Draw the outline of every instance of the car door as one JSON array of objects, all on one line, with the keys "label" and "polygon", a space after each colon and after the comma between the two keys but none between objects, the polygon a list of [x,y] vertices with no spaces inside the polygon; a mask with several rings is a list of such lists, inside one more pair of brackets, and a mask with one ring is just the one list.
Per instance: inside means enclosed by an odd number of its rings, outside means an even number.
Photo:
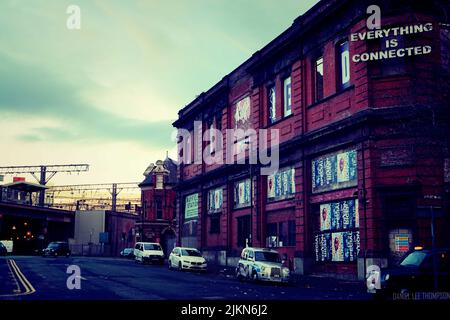
[{"label": "car door", "polygon": [[248,250],[247,265],[247,276],[250,278],[252,274],[253,270],[252,268],[254,260],[255,254],[253,250]]},{"label": "car door", "polygon": [[140,250],[141,244],[137,243],[135,246],[134,255],[135,255],[135,259],[138,260],[139,260],[141,255]]},{"label": "car door", "polygon": [[180,249],[176,248],[173,250],[172,263],[173,261],[172,265],[176,267],[178,266],[179,261],[179,257]]},{"label": "car door", "polygon": [[238,274],[241,276],[246,276],[245,272],[245,268],[246,260],[247,250],[245,249],[244,248],[241,254],[240,260],[239,260],[237,268],[238,268]]}]

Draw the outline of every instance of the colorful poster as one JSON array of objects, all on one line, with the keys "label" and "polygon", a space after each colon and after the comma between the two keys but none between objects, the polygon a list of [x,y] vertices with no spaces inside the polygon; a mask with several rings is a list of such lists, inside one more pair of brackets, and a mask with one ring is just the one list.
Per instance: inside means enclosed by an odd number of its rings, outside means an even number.
[{"label": "colorful poster", "polygon": [[337,233],[332,233],[332,238],[331,242],[332,248],[332,261],[336,262],[340,262],[344,261],[344,234],[343,232],[339,232]]},{"label": "colorful poster", "polygon": [[287,169],[281,170],[273,174],[268,176],[268,181],[267,179],[268,187],[268,199],[273,200],[278,200],[286,198],[291,196],[295,194],[295,169],[291,168]]},{"label": "colorful poster", "polygon": [[357,185],[357,153],[355,149],[351,151],[347,151],[321,157],[312,161],[312,184],[313,192],[317,192],[333,190],[346,187]]},{"label": "colorful poster", "polygon": [[316,235],[315,239],[315,243],[316,261],[319,262],[330,261],[331,259],[331,234],[327,233],[328,234],[320,234]]},{"label": "colorful poster", "polygon": [[196,193],[185,197],[185,219],[196,218],[198,215],[198,193]]},{"label": "colorful poster", "polygon": [[208,193],[208,206],[209,212],[216,212],[221,211],[223,202],[223,188],[216,188],[218,189],[209,190]]},{"label": "colorful poster", "polygon": [[360,251],[360,244],[359,231],[355,232],[347,232],[329,233],[317,234],[315,237],[315,253],[317,262],[325,262],[329,261],[338,262],[356,262]]},{"label": "colorful poster", "polygon": [[331,229],[334,230],[342,229],[342,219],[340,210],[340,206],[339,202],[333,202],[335,203],[331,203]]},{"label": "colorful poster", "polygon": [[407,234],[399,234],[395,236],[395,247],[397,252],[406,252],[410,250],[409,245],[409,235]]},{"label": "colorful poster", "polygon": [[323,231],[330,230],[331,228],[331,205],[329,204],[322,204],[324,205],[320,205],[320,230]]},{"label": "colorful poster", "polygon": [[[351,229],[359,227],[358,199],[351,199],[337,202],[328,203],[320,205],[320,231],[330,230]],[[323,229],[324,223],[327,223],[327,227],[329,222],[324,220],[324,208],[328,216],[330,220],[328,229]]]},{"label": "colorful poster", "polygon": [[349,180],[347,181],[356,181],[357,177],[357,154],[356,150],[353,150],[348,152],[349,166],[348,165],[349,171]]},{"label": "colorful poster", "polygon": [[237,129],[241,129],[245,130],[249,129],[250,125],[250,116],[251,112],[250,103],[250,98],[249,96],[242,99],[236,103],[234,115],[235,127]]},{"label": "colorful poster", "polygon": [[346,153],[343,153],[337,154],[337,181],[338,183],[342,182],[346,182],[349,181],[349,155],[346,151]]},{"label": "colorful poster", "polygon": [[235,183],[235,196],[234,203],[235,201],[235,206],[240,207],[250,205],[250,179],[246,179],[246,180]]},{"label": "colorful poster", "polygon": [[343,229],[347,229],[352,228],[354,224],[353,219],[353,212],[351,212],[350,207],[350,201],[343,201],[339,203],[340,208],[340,212],[342,220],[342,225]]},{"label": "colorful poster", "polygon": [[267,197],[270,198],[275,198],[275,176],[273,175],[269,175],[267,179],[268,187],[268,192]]},{"label": "colorful poster", "polygon": [[354,227],[357,228],[359,228],[359,202],[357,198],[355,201],[354,199],[354,219],[355,223]]}]

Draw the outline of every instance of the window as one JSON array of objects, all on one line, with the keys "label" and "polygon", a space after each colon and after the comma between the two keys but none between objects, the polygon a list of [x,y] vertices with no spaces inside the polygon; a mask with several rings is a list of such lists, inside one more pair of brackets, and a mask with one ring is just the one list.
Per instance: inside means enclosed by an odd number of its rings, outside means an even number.
[{"label": "window", "polygon": [[163,189],[163,186],[164,176],[160,174],[156,176],[156,184],[155,189]]},{"label": "window", "polygon": [[223,188],[221,187],[216,189],[212,189],[208,191],[208,197],[207,202],[208,213],[215,213],[220,212],[222,211],[223,201]]},{"label": "window", "polygon": [[295,246],[295,220],[288,220],[290,221],[285,221],[277,223],[271,223],[267,224],[267,230],[266,247],[278,247]]},{"label": "window", "polygon": [[161,199],[157,199],[155,200],[156,212],[156,219],[160,219],[164,218],[162,216],[163,211],[162,210],[162,203]]},{"label": "window", "polygon": [[272,174],[267,177],[267,201],[269,202],[293,198],[295,194],[295,168],[289,168],[280,170]]},{"label": "window", "polygon": [[275,123],[277,119],[276,112],[276,89],[274,84],[273,86],[269,87],[268,90],[268,98],[269,124]]},{"label": "window", "polygon": [[350,60],[349,47],[349,43],[350,42],[346,41],[341,43],[338,46],[338,68],[339,66],[338,75],[339,79],[338,80],[338,90],[341,90],[346,88],[349,87],[350,83]]},{"label": "window", "polygon": [[359,222],[359,210],[358,199],[343,200],[320,204],[313,210],[317,212],[317,221],[314,227],[316,231],[315,238],[315,248],[316,262],[356,262],[360,249]]},{"label": "window", "polygon": [[315,102],[322,100],[324,95],[323,88],[323,77],[324,73],[323,62],[323,57],[320,57],[315,60],[314,67],[314,80],[315,84],[314,89],[314,93],[315,97],[314,98]]},{"label": "window", "polygon": [[250,226],[250,221],[251,223],[250,215],[249,215],[237,218],[238,233],[237,246],[241,247],[245,247],[246,243],[247,238],[248,240],[250,245],[250,233],[251,235]]},{"label": "window", "polygon": [[291,77],[289,77],[284,80],[283,85],[284,91],[283,89],[284,95],[284,117],[286,117],[292,114],[292,107],[291,88]]},{"label": "window", "polygon": [[251,202],[251,183],[249,178],[245,180],[234,183],[234,208],[241,208],[250,206]]},{"label": "window", "polygon": [[212,215],[214,216],[210,216],[210,233],[212,234],[216,234],[220,233],[220,215]]}]

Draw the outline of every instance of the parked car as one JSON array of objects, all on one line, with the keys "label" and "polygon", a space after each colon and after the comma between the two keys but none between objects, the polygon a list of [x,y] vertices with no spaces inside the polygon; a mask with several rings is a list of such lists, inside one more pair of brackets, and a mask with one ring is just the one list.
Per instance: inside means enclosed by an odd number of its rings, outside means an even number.
[{"label": "parked car", "polygon": [[69,245],[67,242],[59,241],[57,242],[52,242],[46,247],[48,248],[43,249],[42,254],[43,257],[49,256],[53,256],[55,257],[60,256],[64,256],[69,257],[71,254],[71,250],[69,249]]},{"label": "parked car", "polygon": [[6,247],[3,245],[4,244],[0,242],[0,256],[6,256],[8,252]]},{"label": "parked car", "polygon": [[[368,292],[377,294],[377,297],[387,298],[392,297],[392,293],[405,294],[416,292],[431,292],[435,291],[434,280],[434,268],[433,259],[435,257],[437,282],[439,291],[450,291],[450,249],[445,249],[425,250],[419,247],[406,254],[397,267],[382,269],[379,275],[369,274],[366,280],[368,287]],[[379,278],[379,284],[378,289],[375,282]],[[374,284],[371,286],[368,284]]]},{"label": "parked car", "polygon": [[188,270],[207,271],[207,264],[206,260],[202,255],[200,251],[194,248],[180,247],[175,247],[169,255],[168,264],[169,269]]},{"label": "parked car", "polygon": [[135,262],[147,263],[150,262],[157,262],[160,264],[164,264],[164,253],[159,243],[142,242],[138,242],[135,246],[134,251]]},{"label": "parked car", "polygon": [[236,277],[240,280],[244,279],[258,281],[269,281],[287,283],[290,279],[290,273],[289,269],[283,266],[283,262],[279,254],[276,250],[269,249],[248,247],[243,249],[241,255],[240,259],[236,268]]},{"label": "parked car", "polygon": [[120,256],[126,258],[134,258],[134,249],[132,248],[126,248],[124,249],[120,252]]},{"label": "parked car", "polygon": [[7,252],[8,254],[12,254],[13,250],[13,241],[11,240],[0,240],[0,244],[1,242],[5,247],[7,250]]}]

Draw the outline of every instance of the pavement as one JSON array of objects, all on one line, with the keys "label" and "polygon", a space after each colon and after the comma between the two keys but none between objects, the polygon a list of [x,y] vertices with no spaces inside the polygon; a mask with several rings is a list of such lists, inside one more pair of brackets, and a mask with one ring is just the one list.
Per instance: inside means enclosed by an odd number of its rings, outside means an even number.
[{"label": "pavement", "polygon": [[[295,276],[291,284],[287,285],[247,282],[240,282],[234,277],[234,268],[211,265],[207,273],[184,272],[168,270],[167,265],[147,265],[137,264],[132,260],[113,258],[85,257],[71,257],[45,258],[38,256],[9,256],[0,258],[0,300],[368,300],[372,297],[365,292],[363,283],[316,276]],[[69,266],[77,266],[80,271],[78,279],[74,280],[75,275],[67,272]],[[80,282],[80,288],[71,290],[66,283]]]}]

